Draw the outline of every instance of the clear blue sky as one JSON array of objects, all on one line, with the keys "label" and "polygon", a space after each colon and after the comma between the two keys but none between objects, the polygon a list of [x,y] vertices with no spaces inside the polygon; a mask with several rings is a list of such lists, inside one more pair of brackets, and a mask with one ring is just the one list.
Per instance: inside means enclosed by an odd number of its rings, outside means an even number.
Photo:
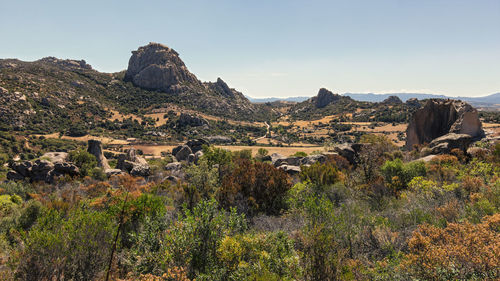
[{"label": "clear blue sky", "polygon": [[64,58],[84,59],[99,71],[113,72],[126,69],[131,51],[150,42],[160,42],[177,50],[189,69],[203,81],[212,81],[220,77],[233,87],[252,97],[315,95],[321,86],[336,92],[429,92],[448,95],[477,96],[500,92],[500,0],[393,0],[299,1],[291,0],[161,1],[95,0],[75,1],[47,1],[0,0],[0,57],[33,60],[49,55]]}]

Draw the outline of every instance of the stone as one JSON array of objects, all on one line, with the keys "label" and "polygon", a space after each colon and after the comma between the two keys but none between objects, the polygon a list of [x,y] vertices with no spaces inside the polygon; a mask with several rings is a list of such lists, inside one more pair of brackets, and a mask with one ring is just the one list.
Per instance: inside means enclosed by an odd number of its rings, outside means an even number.
[{"label": "stone", "polygon": [[125,173],[122,170],[118,169],[107,169],[104,171],[107,177],[115,176],[116,175],[121,175]]},{"label": "stone", "polygon": [[196,165],[197,164],[200,158],[204,155],[203,152],[204,151],[199,150],[201,151],[197,151],[194,155],[195,157],[194,161]]},{"label": "stone", "polygon": [[450,133],[433,140],[429,145],[432,154],[445,154],[449,153],[454,149],[458,149],[465,153],[466,153],[469,146],[472,142],[472,137],[467,134],[460,134]]},{"label": "stone", "polygon": [[290,175],[296,175],[300,173],[301,172],[301,168],[299,166],[289,165],[282,165],[277,168],[283,170]]},{"label": "stone", "polygon": [[189,154],[187,160],[188,163],[194,163],[195,161],[195,154]]},{"label": "stone", "polygon": [[278,159],[274,162],[274,166],[277,167],[284,165],[299,166],[300,166],[304,157],[290,157],[286,158],[282,158]]},{"label": "stone", "polygon": [[101,141],[97,140],[88,140],[88,147],[87,151],[96,157],[97,162],[97,166],[103,168],[104,170],[109,169],[111,168],[108,163],[103,153]]},{"label": "stone", "polygon": [[399,104],[401,104],[403,103],[399,97],[397,96],[390,96],[381,102],[384,104],[393,105]]},{"label": "stone", "polygon": [[58,161],[54,163],[54,172],[57,174],[61,175],[66,174],[71,176],[75,176],[79,174],[79,172],[80,172],[78,167],[72,163]]},{"label": "stone", "polygon": [[274,153],[270,155],[270,160],[272,164],[276,166],[275,164],[278,160],[283,159],[287,158],[286,157],[282,155],[277,153]]},{"label": "stone", "polygon": [[139,87],[152,90],[173,91],[181,87],[183,83],[198,84],[202,85],[193,74],[189,72],[183,61],[180,58],[178,53],[174,50],[164,45],[156,43],[149,43],[148,45],[141,47],[136,51],[133,50],[125,76],[125,81],[130,81],[135,85]]},{"label": "stone", "polygon": [[116,168],[129,173],[130,175],[135,176],[146,177],[151,174],[150,167],[146,160],[142,157],[139,156],[134,148],[130,148],[126,154],[119,154]]},{"label": "stone", "polygon": [[309,165],[313,164],[317,162],[321,163],[325,163],[327,159],[328,158],[324,155],[322,154],[318,154],[314,155],[310,155],[303,158],[301,162],[302,165]]},{"label": "stone", "polygon": [[132,168],[129,173],[133,176],[146,177],[150,175],[151,174],[149,165],[144,165],[133,162],[134,164]]},{"label": "stone", "polygon": [[437,157],[439,156],[437,155],[436,155],[430,154],[432,155],[428,155],[412,161],[412,162],[416,162],[420,161],[429,162],[436,158]]},{"label": "stone", "polygon": [[423,108],[416,110],[411,118],[406,132],[407,136],[406,143],[406,148],[412,150],[414,146],[429,143],[433,140],[449,133],[464,134],[468,134],[474,139],[479,139],[484,137],[484,133],[481,122],[479,119],[477,110],[467,103],[456,100],[430,99]]},{"label": "stone", "polygon": [[17,172],[13,170],[9,170],[7,173],[6,178],[9,180],[15,181],[22,180],[26,177]]},{"label": "stone", "polygon": [[53,179],[53,175],[54,165],[53,163],[47,160],[36,160],[33,164],[32,168],[31,169],[30,178],[32,182],[35,182],[42,181],[50,183]]},{"label": "stone", "polygon": [[330,91],[324,88],[321,88],[318,93],[317,97],[315,97],[315,107],[318,108],[322,108],[335,101],[340,100],[340,95],[334,94]]},{"label": "stone", "polygon": [[179,162],[174,162],[170,163],[165,166],[165,170],[170,171],[174,171],[181,170],[182,168],[182,164]]},{"label": "stone", "polygon": [[31,167],[32,169],[33,163],[30,161],[27,161],[23,162],[13,162],[10,166],[14,171],[18,173],[24,177],[29,177],[31,172]]},{"label": "stone", "polygon": [[418,99],[416,98],[411,98],[407,100],[405,104],[407,104],[405,105],[411,108],[417,108],[417,109],[421,107],[421,105]]},{"label": "stone", "polygon": [[178,161],[187,161],[190,154],[192,154],[192,151],[190,147],[186,145],[183,145],[177,152],[175,155],[175,157],[177,160]]},{"label": "stone", "polygon": [[66,162],[68,158],[68,153],[64,152],[48,152],[44,154],[39,158],[50,160],[49,161],[53,163],[62,162]]},{"label": "stone", "polygon": [[192,139],[194,140],[190,140],[185,144],[191,149],[192,153],[197,153],[195,152],[201,151],[204,145],[209,145],[209,143],[207,140],[201,139]]},{"label": "stone", "polygon": [[194,127],[198,127],[202,126],[209,125],[209,122],[205,119],[194,114],[182,113],[181,114],[179,118],[176,123],[178,127],[182,128],[187,126]]}]

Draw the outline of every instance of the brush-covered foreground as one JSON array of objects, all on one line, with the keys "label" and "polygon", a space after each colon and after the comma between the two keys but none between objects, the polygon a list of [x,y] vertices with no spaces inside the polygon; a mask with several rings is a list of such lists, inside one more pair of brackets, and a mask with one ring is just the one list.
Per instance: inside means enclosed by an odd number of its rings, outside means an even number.
[{"label": "brush-covered foreground", "polygon": [[362,141],[372,143],[360,153],[357,166],[353,167],[342,157],[333,155],[323,164],[317,163],[307,167],[295,178],[261,160],[268,152],[262,148],[254,158],[249,151],[231,152],[213,147],[205,147],[203,157],[195,164],[184,168],[188,180],[174,183],[164,179],[169,173],[163,169],[168,159],[152,161],[154,174],[147,179],[125,175],[106,179],[95,165],[95,160],[80,149],[72,153],[87,177],[62,178],[55,184],[8,182],[0,183],[0,280],[104,280],[108,270],[112,280],[499,280],[500,273],[500,145],[485,145],[470,157],[457,152],[453,155],[441,155],[426,163],[411,161],[419,156],[417,152],[402,152],[385,137],[366,135]]}]

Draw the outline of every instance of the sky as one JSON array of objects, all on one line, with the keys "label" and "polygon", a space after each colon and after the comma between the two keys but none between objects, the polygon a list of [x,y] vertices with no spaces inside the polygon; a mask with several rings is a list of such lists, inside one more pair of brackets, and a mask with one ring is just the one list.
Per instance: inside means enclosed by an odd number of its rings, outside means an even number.
[{"label": "sky", "polygon": [[14,58],[31,61],[48,56],[85,60],[99,71],[114,72],[126,69],[132,51],[150,42],[159,42],[175,49],[190,70],[202,81],[214,81],[219,77],[246,95],[259,98],[268,97],[313,96],[322,86],[336,93],[373,92],[377,93],[406,92],[434,93],[455,96],[481,96],[500,92],[500,0],[347,0],[343,1],[297,0],[209,0],[148,1],[108,0],[62,1],[44,0],[0,0],[0,58]]}]

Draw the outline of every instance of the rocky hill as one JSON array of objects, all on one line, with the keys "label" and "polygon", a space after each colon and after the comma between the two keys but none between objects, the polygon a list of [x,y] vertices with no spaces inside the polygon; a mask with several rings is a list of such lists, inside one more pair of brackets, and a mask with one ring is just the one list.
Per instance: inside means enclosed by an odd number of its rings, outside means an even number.
[{"label": "rocky hill", "polygon": [[112,117],[111,109],[122,114],[132,113],[140,116],[161,108],[166,108],[170,105],[230,119],[267,120],[273,113],[268,107],[253,104],[239,92],[231,88],[220,78],[215,82],[201,82],[188,69],[174,50],[157,43],[151,43],[133,52],[127,70],[119,73],[103,73],[95,70],[83,60],[63,60],[52,57],[45,58],[32,62],[26,62],[14,59],[0,59],[0,126],[4,129],[13,129],[27,131],[34,133],[44,133],[66,131],[75,126],[88,127]]}]

